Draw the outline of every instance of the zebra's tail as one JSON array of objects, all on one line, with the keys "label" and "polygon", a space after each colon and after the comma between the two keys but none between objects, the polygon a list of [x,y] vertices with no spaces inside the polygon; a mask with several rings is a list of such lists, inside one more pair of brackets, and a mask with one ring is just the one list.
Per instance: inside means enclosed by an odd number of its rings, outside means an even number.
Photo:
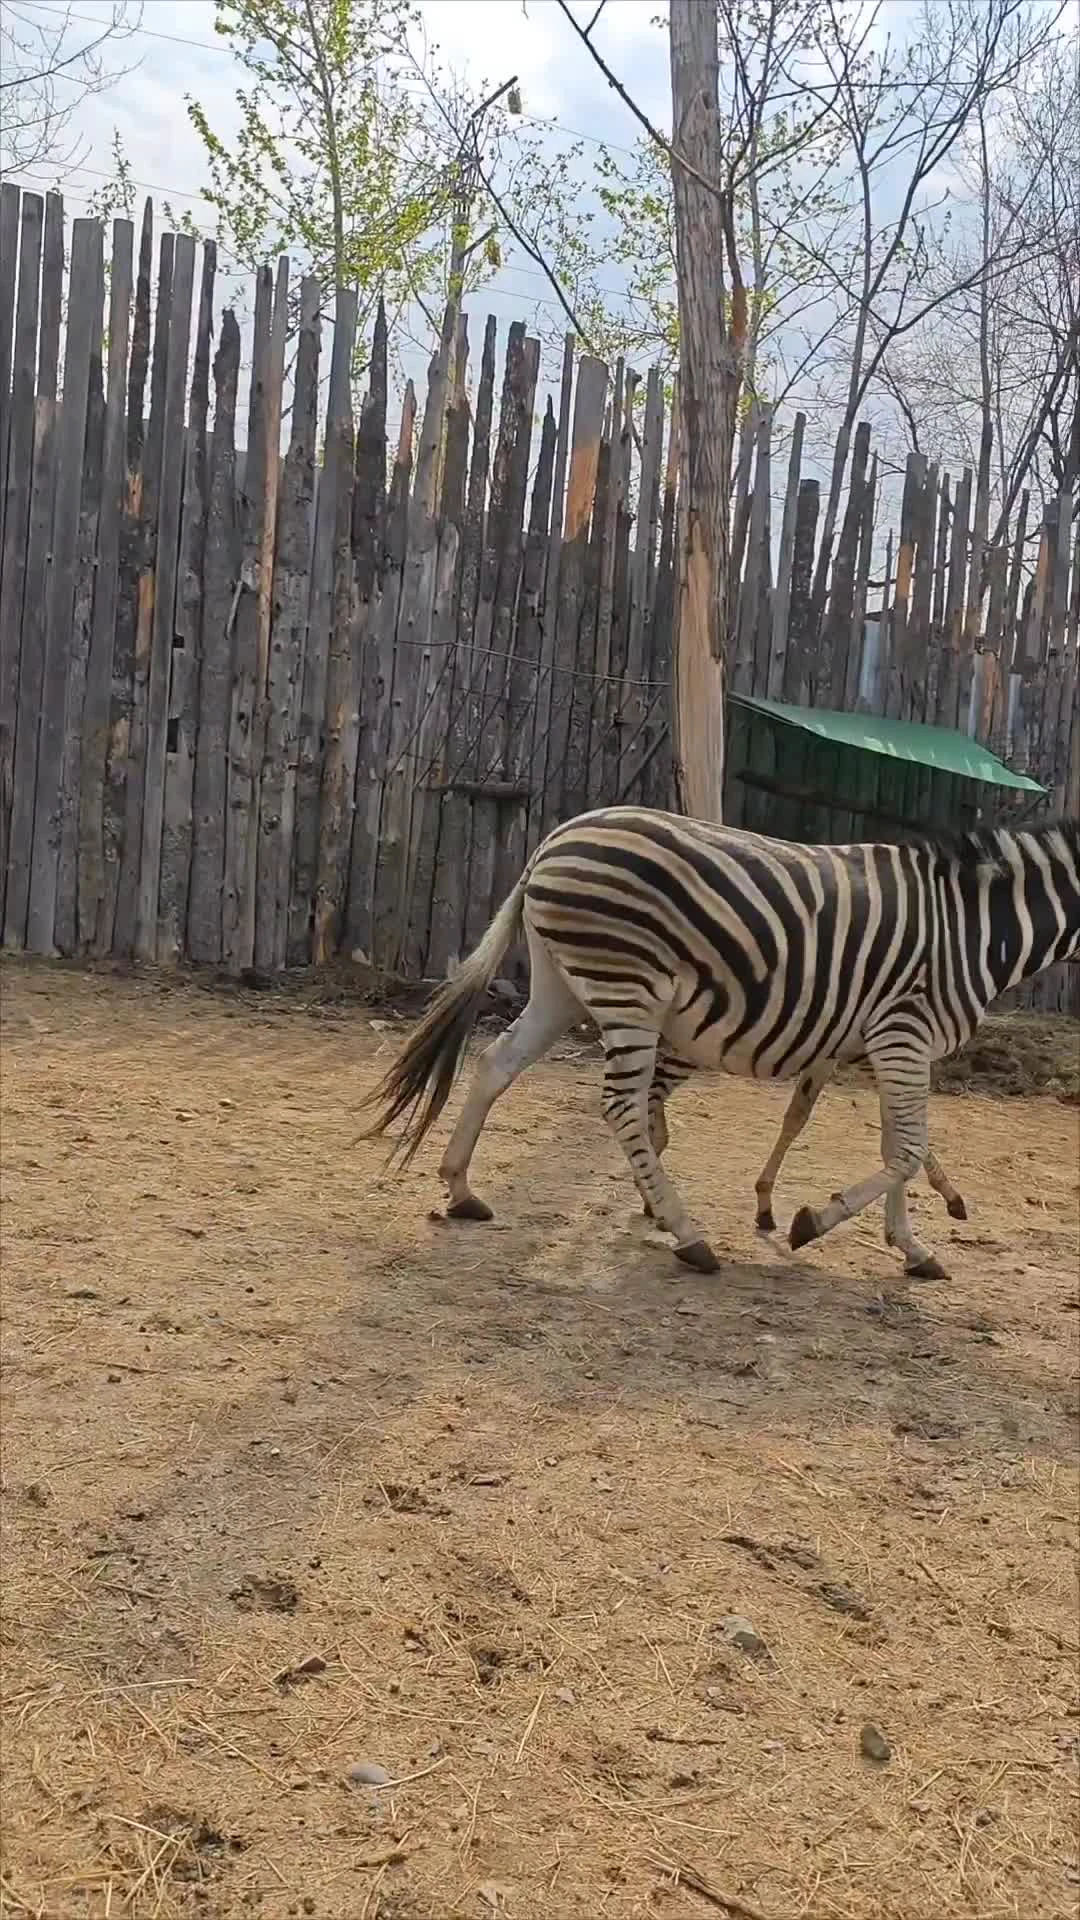
[{"label": "zebra's tail", "polygon": [[363,1105],[380,1107],[379,1116],[363,1137],[369,1139],[380,1136],[404,1114],[408,1117],[390,1155],[407,1165],[442,1112],[456,1077],[464,1050],[498,966],[520,929],[526,881],[524,873],[474,950],[451,979],[439,989],[398,1057],[364,1100]]}]

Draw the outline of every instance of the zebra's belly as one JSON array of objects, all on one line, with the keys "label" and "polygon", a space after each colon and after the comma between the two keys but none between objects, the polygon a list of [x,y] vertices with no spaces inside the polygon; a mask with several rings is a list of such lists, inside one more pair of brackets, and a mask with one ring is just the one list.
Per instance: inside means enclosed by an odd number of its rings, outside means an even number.
[{"label": "zebra's belly", "polygon": [[[673,1011],[664,1023],[664,1037],[681,1058],[703,1070],[720,1071],[736,1077],[788,1080],[795,1078],[820,1056],[793,1022],[766,1050],[763,1058],[756,1058],[772,1024],[757,1026],[740,1035],[736,1017],[720,1018],[702,1029],[703,1009],[692,1005],[683,1015]],[[837,1059],[858,1057],[864,1050],[860,1039],[849,1035],[846,1043],[836,1054]]]}]

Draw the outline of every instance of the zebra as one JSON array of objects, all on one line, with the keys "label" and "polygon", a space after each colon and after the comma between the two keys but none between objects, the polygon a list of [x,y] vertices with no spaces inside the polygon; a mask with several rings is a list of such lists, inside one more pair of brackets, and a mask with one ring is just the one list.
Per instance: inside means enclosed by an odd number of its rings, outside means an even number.
[{"label": "zebra", "polygon": [[944,1270],[909,1225],[906,1186],[928,1159],[927,1112],[931,1064],[968,1040],[996,996],[1057,961],[1080,957],[1080,820],[1044,823],[1025,829],[989,828],[902,844],[798,845],[658,811],[618,807],[583,814],[556,828],[541,844],[473,953],[440,989],[403,1049],[367,1099],[379,1109],[369,1138],[407,1117],[394,1153],[410,1161],[446,1104],[469,1036],[503,955],[524,927],[531,969],[530,998],[521,1016],[483,1053],[439,1168],[453,1220],[490,1220],[493,1212],[468,1184],[471,1157],[493,1102],[585,1012],[598,1029],[604,1057],[602,1109],[652,1216],[686,1266],[708,1274],[718,1259],[664,1167],[666,1100],[696,1067],[798,1083],[789,1118],[802,1124],[831,1073],[845,1061],[868,1059],[876,1080],[881,1112],[881,1166],[814,1209],[801,1205],[787,1235],[792,1249],[806,1247],[884,1196],[886,1243],[900,1249],[911,1277],[944,1278]]}]

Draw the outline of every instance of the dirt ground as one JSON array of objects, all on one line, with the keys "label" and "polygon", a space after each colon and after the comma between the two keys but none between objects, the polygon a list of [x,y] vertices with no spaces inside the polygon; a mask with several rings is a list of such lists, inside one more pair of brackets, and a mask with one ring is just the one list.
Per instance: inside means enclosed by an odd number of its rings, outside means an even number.
[{"label": "dirt ground", "polygon": [[[491,1227],[454,1227],[437,1216],[436,1145],[403,1177],[386,1179],[381,1149],[360,1142],[358,1104],[398,1030],[367,1009],[10,964],[3,968],[3,1914],[366,1920],[687,1920],[713,1912],[778,1920],[1066,1920],[1078,1906],[1078,1119],[1064,1098],[935,1097],[930,1138],[969,1201],[970,1221],[954,1224],[921,1184],[914,1216],[954,1277],[906,1284],[872,1214],[799,1257],[753,1233],[752,1183],[783,1109],[784,1091],[701,1081],[672,1103],[672,1167],[726,1263],[716,1277],[689,1275],[651,1235],[599,1115],[595,1060],[574,1041],[524,1079],[496,1112],[478,1154],[477,1186],[498,1208]],[[872,1095],[843,1086],[827,1092],[777,1195],[781,1222],[876,1162]],[[892,1748],[884,1764],[861,1752],[867,1722]]]}]

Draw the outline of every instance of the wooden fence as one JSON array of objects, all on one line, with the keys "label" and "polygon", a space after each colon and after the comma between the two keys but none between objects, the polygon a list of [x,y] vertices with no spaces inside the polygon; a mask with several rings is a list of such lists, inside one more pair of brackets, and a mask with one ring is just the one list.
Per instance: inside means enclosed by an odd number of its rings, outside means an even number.
[{"label": "wooden fence", "polygon": [[[511,325],[498,374],[495,320],[487,320],[476,383],[467,380],[468,329],[459,325],[446,381],[433,372],[420,420],[410,386],[389,456],[386,322],[380,314],[371,346],[368,391],[354,421],[349,383],[357,303],[343,292],[327,329],[315,280],[301,282],[298,334],[288,337],[290,263],[257,274],[246,422],[240,422],[241,333],[230,311],[214,326],[215,247],[165,232],[155,244],[149,202],[138,241],[130,221],[114,221],[108,275],[100,224],[75,219],[66,274],[63,204],[7,185],[0,203],[0,911],[4,944],[40,953],[109,954],[270,970],[352,952],[387,970],[441,976],[477,937],[541,833],[577,809],[623,799],[667,806],[673,791],[668,709],[678,470],[661,382],[565,349],[560,390],[537,416],[539,343]],[[734,516],[738,573],[730,662],[733,690],[970,725],[1077,805],[1076,657],[1080,572],[1067,500],[1046,519],[1034,575],[1024,585],[1024,522],[987,554],[986,619],[967,588],[985,563],[969,528],[970,476],[956,487],[913,456],[884,588],[872,582],[877,464],[860,426],[834,541],[818,535],[819,483],[800,476],[803,419],[796,418],[777,538],[772,537],[771,422],[762,411],[743,440]]]},{"label": "wooden fence", "polygon": [[886,537],[883,578],[871,581],[878,489],[878,461],[865,423],[855,430],[847,488],[834,538],[819,532],[822,484],[800,476],[804,417],[797,414],[790,448],[775,582],[772,571],[770,456],[771,423],[766,409],[758,409],[756,428],[745,435],[736,486],[734,549],[741,580],[732,641],[731,690],[811,706],[864,712],[957,729],[992,747],[1009,765],[1050,787],[1056,812],[1080,812],[1080,738],[1076,735],[1078,630],[1080,626],[1080,517],[1072,492],[1053,500],[1039,527],[1029,527],[1030,495],[1021,494],[1014,523],[992,542],[972,514],[973,475],[965,469],[952,491],[949,474],[916,452],[907,456],[899,534]]}]

